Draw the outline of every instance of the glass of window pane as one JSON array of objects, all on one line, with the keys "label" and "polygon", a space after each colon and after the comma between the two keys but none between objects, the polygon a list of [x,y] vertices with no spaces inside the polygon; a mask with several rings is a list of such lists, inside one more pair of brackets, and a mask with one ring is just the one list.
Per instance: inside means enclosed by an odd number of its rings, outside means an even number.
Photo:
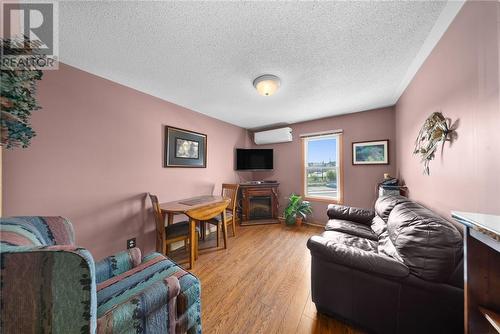
[{"label": "glass of window pane", "polygon": [[305,142],[306,157],[305,166],[306,196],[313,197],[321,197],[334,199],[338,198],[339,171],[338,164],[338,137],[330,135],[312,138],[308,138]]},{"label": "glass of window pane", "polygon": [[307,192],[308,196],[327,197],[337,198],[337,189],[338,185],[337,176],[337,168],[325,167],[307,167]]}]

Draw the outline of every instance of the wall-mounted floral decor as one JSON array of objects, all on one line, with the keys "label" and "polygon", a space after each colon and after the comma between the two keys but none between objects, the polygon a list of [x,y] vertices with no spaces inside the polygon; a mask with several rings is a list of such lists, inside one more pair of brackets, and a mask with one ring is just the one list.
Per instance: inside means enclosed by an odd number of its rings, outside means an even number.
[{"label": "wall-mounted floral decor", "polygon": [[456,129],[458,126],[458,121],[451,125],[451,119],[445,118],[441,112],[433,112],[426,120],[419,133],[415,142],[415,148],[413,153],[420,156],[421,161],[424,165],[424,175],[430,175],[429,162],[435,158],[435,154],[439,145],[441,144],[441,155],[443,152],[444,145],[446,141],[453,142],[457,137]]},{"label": "wall-mounted floral decor", "polygon": [[[42,71],[34,68],[26,67],[22,70],[11,68],[6,68],[4,64],[0,70],[0,123],[1,145],[6,148],[11,148],[20,147],[25,148],[29,146],[31,140],[36,134],[30,124],[31,112],[41,108],[38,104],[36,98],[36,82],[42,78]],[[1,39],[1,46],[4,52],[8,49],[11,55],[13,51],[9,48],[10,44],[8,39]],[[15,52],[22,53],[22,49]]]}]

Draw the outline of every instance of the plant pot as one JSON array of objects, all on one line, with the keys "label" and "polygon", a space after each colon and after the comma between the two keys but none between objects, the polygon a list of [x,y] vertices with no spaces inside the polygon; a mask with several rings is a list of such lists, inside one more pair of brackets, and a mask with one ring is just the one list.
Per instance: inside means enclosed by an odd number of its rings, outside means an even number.
[{"label": "plant pot", "polygon": [[303,217],[297,217],[295,218],[296,222],[296,225],[300,227],[301,226],[302,226],[303,221]]}]

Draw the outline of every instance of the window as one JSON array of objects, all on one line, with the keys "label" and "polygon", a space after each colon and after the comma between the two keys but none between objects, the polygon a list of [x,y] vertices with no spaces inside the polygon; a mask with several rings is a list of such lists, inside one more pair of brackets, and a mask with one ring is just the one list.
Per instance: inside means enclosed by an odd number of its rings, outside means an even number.
[{"label": "window", "polygon": [[342,178],[341,159],[341,134],[329,134],[319,136],[307,137],[303,138],[303,155],[304,173],[303,177],[304,183],[304,197],[311,199],[322,199],[338,203],[342,201],[342,187],[341,182]]}]

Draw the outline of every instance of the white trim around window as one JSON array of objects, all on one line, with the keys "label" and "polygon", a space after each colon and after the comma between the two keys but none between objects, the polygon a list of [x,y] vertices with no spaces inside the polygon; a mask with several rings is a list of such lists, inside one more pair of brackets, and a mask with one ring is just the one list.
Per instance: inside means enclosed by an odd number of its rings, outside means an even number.
[{"label": "white trim around window", "polygon": [[[302,138],[302,185],[304,199],[312,201],[322,201],[332,203],[343,203],[343,157],[342,153],[343,149],[342,137],[342,133],[330,134],[310,136]],[[325,161],[313,163],[308,162],[309,160],[308,150],[312,142],[326,140],[330,140],[335,139],[334,143],[336,153],[334,159],[327,158],[335,161]]]}]

